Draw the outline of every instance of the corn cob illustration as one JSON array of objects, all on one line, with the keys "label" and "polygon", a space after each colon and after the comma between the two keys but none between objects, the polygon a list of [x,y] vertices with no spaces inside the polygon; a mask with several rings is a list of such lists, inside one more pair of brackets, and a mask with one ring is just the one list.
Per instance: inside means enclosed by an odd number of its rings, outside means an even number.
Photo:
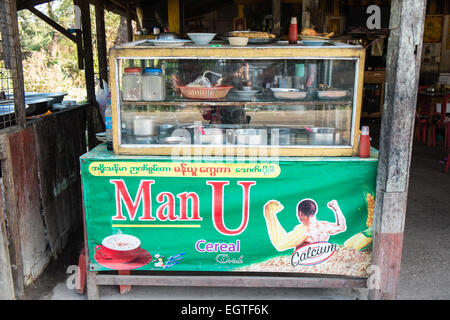
[{"label": "corn cob illustration", "polygon": [[368,206],[368,215],[367,219],[366,224],[368,228],[372,227],[373,221],[373,217],[375,202],[375,198],[369,193],[367,193],[366,198],[366,199]]},{"label": "corn cob illustration", "polygon": [[370,237],[365,234],[367,232],[360,232],[351,237],[347,240],[344,243],[344,247],[348,248],[352,248],[358,250],[360,250],[368,246],[372,241],[372,237],[370,235]]},{"label": "corn cob illustration", "polygon": [[373,214],[375,202],[374,196],[373,196],[367,192],[366,199],[368,206],[368,216],[366,222],[366,226],[369,228],[364,231],[358,233],[347,239],[344,243],[344,247],[348,248],[352,248],[357,250],[361,250],[367,247],[372,241],[372,234]]}]

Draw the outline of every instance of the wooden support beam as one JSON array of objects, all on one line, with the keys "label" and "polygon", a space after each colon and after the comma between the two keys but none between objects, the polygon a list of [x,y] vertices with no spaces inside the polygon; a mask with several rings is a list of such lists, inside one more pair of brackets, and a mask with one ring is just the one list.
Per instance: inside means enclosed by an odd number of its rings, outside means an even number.
[{"label": "wooden support beam", "polygon": [[[81,28],[81,21],[79,21],[79,25],[75,31],[76,42],[77,50],[78,63],[78,67],[80,70],[84,69],[84,64],[83,43],[83,38]],[[73,0],[74,10],[74,18],[76,21],[78,15],[76,12],[77,10],[81,10],[80,7],[80,0]]]},{"label": "wooden support beam", "polygon": [[52,0],[24,0],[20,1],[17,1],[17,10],[19,10],[28,9],[44,3],[50,2]]},{"label": "wooden support beam", "polygon": [[92,36],[91,32],[90,5],[88,0],[79,0],[79,3],[81,11],[81,19],[83,39],[83,53],[85,65],[85,77],[88,103],[94,104],[96,103],[95,96],[95,84],[93,60]]},{"label": "wooden support beam", "polygon": [[168,5],[168,27],[170,32],[178,33],[179,35],[180,31],[180,5],[179,0],[168,0],[167,7]]},{"label": "wooden support beam", "polygon": [[72,34],[65,28],[60,25],[49,17],[40,11],[33,7],[32,7],[28,9],[28,10],[45,22],[55,29],[60,32],[65,36],[72,41],[76,43],[76,37]]},{"label": "wooden support beam", "polygon": [[322,277],[287,277],[265,276],[242,276],[222,275],[218,276],[196,275],[123,275],[101,274],[92,272],[93,281],[98,285],[125,285],[138,286],[142,285],[155,286],[203,286],[212,287],[216,286],[221,287],[263,287],[306,288],[366,288],[367,279],[363,278],[344,278]]},{"label": "wooden support beam", "polygon": [[[96,28],[97,50],[98,57],[99,75],[101,80],[108,82],[108,75],[107,68],[108,64],[107,57],[107,50],[105,32],[104,4],[102,0],[95,0],[95,6]],[[103,81],[100,81],[101,86]]]},{"label": "wooden support beam", "polygon": [[3,201],[0,201],[0,288],[3,288],[0,291],[0,300],[13,300],[15,297],[13,276],[11,266],[10,254],[8,242],[8,235],[6,227],[6,218],[4,214],[5,210],[3,207]]},{"label": "wooden support beam", "polygon": [[392,0],[391,4],[390,25],[390,32],[387,56],[385,96],[385,102],[383,107],[380,143],[379,164],[377,176],[376,201],[374,215],[374,225],[373,264],[379,272],[380,280],[378,284],[370,290],[370,299],[396,299],[400,268],[409,176],[413,139],[415,112],[419,79],[426,3],[422,0]]},{"label": "wooden support beam", "polygon": [[281,0],[272,0],[272,6],[273,26],[273,33],[277,36],[281,35],[280,34],[281,28]]},{"label": "wooden support beam", "polygon": [[303,0],[302,5],[302,28],[313,28],[318,31],[321,31],[323,24],[322,10],[319,9],[319,0]]},{"label": "wooden support beam", "polygon": [[333,16],[340,16],[340,6],[341,2],[338,0],[333,0]]},{"label": "wooden support beam", "polygon": [[133,41],[133,33],[132,22],[133,18],[131,8],[129,1],[127,1],[126,15],[127,33],[127,41],[129,42]]}]

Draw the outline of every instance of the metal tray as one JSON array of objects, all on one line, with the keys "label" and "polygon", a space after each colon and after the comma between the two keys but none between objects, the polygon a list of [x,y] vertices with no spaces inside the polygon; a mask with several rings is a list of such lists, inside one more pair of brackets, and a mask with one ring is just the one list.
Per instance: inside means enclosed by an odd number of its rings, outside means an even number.
[{"label": "metal tray", "polygon": [[338,100],[347,98],[349,93],[347,90],[318,90],[317,93],[317,97],[322,100]]},{"label": "metal tray", "polygon": [[308,92],[304,91],[300,91],[299,89],[291,88],[271,88],[271,90],[276,98],[278,99],[289,100],[303,100],[307,98],[308,94]]},{"label": "metal tray", "polygon": [[[277,36],[276,38],[249,38],[248,40],[248,44],[269,44],[274,43],[280,40]],[[226,33],[219,37],[222,39],[226,41],[228,41],[228,38],[233,36],[232,35],[233,31]],[[238,32],[245,33],[256,32],[254,31],[240,31]]]}]

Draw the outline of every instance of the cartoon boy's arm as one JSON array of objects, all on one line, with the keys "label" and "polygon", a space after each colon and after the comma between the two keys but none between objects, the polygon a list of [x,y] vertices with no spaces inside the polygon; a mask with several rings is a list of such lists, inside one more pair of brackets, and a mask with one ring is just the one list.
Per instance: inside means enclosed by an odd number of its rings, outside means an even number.
[{"label": "cartoon boy's arm", "polygon": [[279,251],[283,251],[292,248],[294,248],[303,242],[307,237],[304,226],[298,226],[288,233],[284,229],[279,222],[276,216],[284,207],[277,201],[271,199],[264,207],[264,215],[268,231],[269,237],[274,247]]},{"label": "cartoon boy's arm", "polygon": [[330,209],[335,213],[336,223],[329,223],[329,228],[328,232],[331,234],[334,234],[342,232],[346,230],[346,221],[344,216],[336,200],[331,200],[333,201],[328,202],[327,207]]}]

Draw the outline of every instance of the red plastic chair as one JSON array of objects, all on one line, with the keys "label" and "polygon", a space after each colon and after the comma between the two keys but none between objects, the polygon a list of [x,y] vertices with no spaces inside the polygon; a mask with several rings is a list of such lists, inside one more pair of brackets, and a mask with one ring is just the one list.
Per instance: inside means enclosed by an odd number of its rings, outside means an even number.
[{"label": "red plastic chair", "polygon": [[429,118],[425,117],[418,112],[416,112],[416,132],[415,136],[416,140],[420,141],[425,143],[426,141],[427,134],[428,128],[428,119]]},{"label": "red plastic chair", "polygon": [[449,94],[444,97],[441,113],[442,114],[441,119],[439,126],[444,128],[444,133],[445,137],[444,144],[446,150],[449,150],[445,169],[445,173],[448,173],[448,171],[450,167],[450,117],[447,117],[446,111],[447,107],[447,103],[450,102],[450,94]]},{"label": "red plastic chair", "polygon": [[441,112],[439,113],[435,113],[434,117],[438,118],[431,125],[432,142],[432,146],[435,147],[436,145],[436,129],[439,128],[444,128],[444,136],[445,140],[444,145],[445,149],[446,149],[450,148],[450,136],[449,138],[450,130],[450,123],[447,119],[446,111],[447,105],[447,104],[450,100],[450,94],[445,96],[444,97],[443,102],[441,108]]},{"label": "red plastic chair", "polygon": [[444,143],[445,149],[450,149],[450,117],[447,117],[447,105],[450,101],[450,94],[446,94],[444,98],[442,107],[441,112],[441,118],[439,123],[439,127],[443,127],[444,129],[445,142]]},{"label": "red plastic chair", "polygon": [[[415,123],[416,127],[415,132],[415,139],[422,142],[426,143],[427,139],[428,126],[429,120],[429,111],[430,106],[426,104],[421,104],[421,100],[418,100],[418,104],[415,116]],[[428,88],[430,86],[419,86],[419,90],[424,90]]]},{"label": "red plastic chair", "polygon": [[444,128],[444,146],[445,150],[449,149],[450,147],[450,120],[447,116],[447,103],[450,102],[450,94],[448,94],[444,96],[444,100],[442,101],[441,112],[438,119],[434,124],[433,122],[432,128],[433,132],[432,133],[432,137],[433,147],[436,146],[436,133],[435,133],[437,128]]}]

